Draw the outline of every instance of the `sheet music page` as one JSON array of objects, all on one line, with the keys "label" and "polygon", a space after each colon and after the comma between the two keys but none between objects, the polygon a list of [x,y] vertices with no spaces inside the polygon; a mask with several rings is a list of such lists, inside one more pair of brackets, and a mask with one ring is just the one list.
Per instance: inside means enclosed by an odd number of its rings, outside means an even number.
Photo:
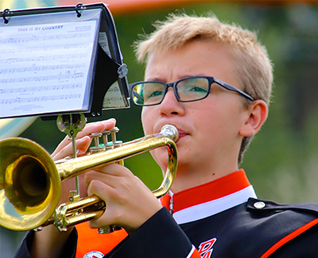
[{"label": "sheet music page", "polygon": [[[103,105],[103,109],[123,108],[127,107],[127,105],[124,100],[124,94],[118,83],[118,81],[117,81],[112,85],[110,87],[104,96]],[[107,55],[111,58],[111,55],[109,46],[106,33],[104,32],[100,32],[99,35],[99,43],[101,47]],[[121,52],[120,51],[121,59],[122,60],[123,58]],[[127,69],[125,76],[126,76],[128,70]]]},{"label": "sheet music page", "polygon": [[1,51],[0,60],[0,117],[7,117],[51,113],[55,113],[78,110],[79,111],[87,109],[88,101],[85,95],[88,80],[92,54],[94,47],[94,41],[96,26],[96,20],[77,22],[14,26],[0,27],[0,47]]}]

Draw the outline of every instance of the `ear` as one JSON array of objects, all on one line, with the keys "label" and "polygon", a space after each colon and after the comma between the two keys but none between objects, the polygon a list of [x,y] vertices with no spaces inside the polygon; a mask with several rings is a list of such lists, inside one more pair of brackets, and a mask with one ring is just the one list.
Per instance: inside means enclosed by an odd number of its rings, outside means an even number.
[{"label": "ear", "polygon": [[260,129],[265,122],[267,118],[268,114],[268,109],[267,105],[264,101],[260,100],[256,100],[251,104],[249,106],[247,112],[248,112],[248,116],[246,120],[244,125],[240,128],[239,134],[244,137],[248,137],[256,134]]}]

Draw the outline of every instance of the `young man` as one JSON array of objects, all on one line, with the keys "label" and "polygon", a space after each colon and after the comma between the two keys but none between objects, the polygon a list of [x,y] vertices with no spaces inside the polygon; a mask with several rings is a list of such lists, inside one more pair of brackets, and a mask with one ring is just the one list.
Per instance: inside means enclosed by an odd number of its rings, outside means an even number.
[{"label": "young man", "polygon": [[[254,34],[238,27],[221,23],[214,17],[203,18],[171,15],[166,22],[157,24],[157,30],[137,46],[137,59],[146,61],[145,82],[137,83],[132,86],[131,92],[133,101],[143,106],[142,121],[145,134],[158,133],[163,125],[172,124],[178,128],[180,135],[177,145],[179,158],[177,175],[169,193],[158,202],[149,189],[126,168],[117,164],[112,164],[85,174],[85,182],[88,194],[96,194],[108,204],[103,216],[88,223],[94,228],[109,225],[118,225],[124,227],[128,235],[124,234],[114,241],[121,242],[104,257],[269,257],[318,257],[318,250],[314,243],[318,240],[317,227],[318,206],[314,204],[305,204],[285,206],[255,199],[256,195],[243,170],[238,167],[243,155],[252,137],[260,130],[267,117],[272,80],[272,68],[265,48],[258,42]],[[29,233],[18,252],[18,258],[30,253],[35,257],[75,257],[77,231],[71,228],[65,233],[59,233],[55,228],[47,227],[41,232]],[[99,132],[115,125],[114,119],[87,126],[79,136],[78,145],[83,153],[86,149],[90,140],[88,136],[91,132]],[[164,172],[167,164],[167,155],[164,149],[158,148],[151,153]],[[93,250],[83,241],[86,230],[78,226],[78,249],[82,255]],[[53,155],[57,159],[70,153],[70,147],[64,141]],[[110,240],[98,240],[97,236],[94,242],[99,242],[101,246],[94,250],[105,254]]]}]

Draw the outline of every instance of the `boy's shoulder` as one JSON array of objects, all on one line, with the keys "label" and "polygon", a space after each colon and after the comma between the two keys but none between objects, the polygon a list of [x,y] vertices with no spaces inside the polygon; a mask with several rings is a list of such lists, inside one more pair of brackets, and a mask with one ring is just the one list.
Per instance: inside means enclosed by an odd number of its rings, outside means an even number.
[{"label": "boy's shoulder", "polygon": [[267,201],[253,198],[249,198],[247,202],[226,211],[221,214],[215,215],[210,218],[214,226],[223,225],[219,231],[215,236],[217,240],[214,246],[213,254],[217,257],[241,257],[242,253],[246,257],[318,257],[318,248],[315,246],[318,241],[318,203],[280,204],[271,201]]},{"label": "boy's shoulder", "polygon": [[315,247],[318,240],[318,203],[279,204],[272,201],[261,200],[253,198],[249,198],[246,207],[247,215],[249,223],[247,235],[255,240],[259,239],[260,243],[269,243],[268,248],[269,247],[262,257],[299,257],[296,255],[300,255],[303,257],[318,257],[318,249]]},{"label": "boy's shoulder", "polygon": [[307,203],[285,204],[279,204],[272,201],[262,200],[254,198],[249,198],[247,204],[247,210],[252,212],[253,213],[261,215],[265,215],[269,213],[272,214],[278,212],[284,211],[288,211],[288,210],[306,214],[310,215],[318,216],[318,203]]}]

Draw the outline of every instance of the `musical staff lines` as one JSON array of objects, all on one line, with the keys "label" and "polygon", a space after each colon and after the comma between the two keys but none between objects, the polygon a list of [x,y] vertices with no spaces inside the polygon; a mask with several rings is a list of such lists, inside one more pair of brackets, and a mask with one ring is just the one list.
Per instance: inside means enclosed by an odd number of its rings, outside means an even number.
[{"label": "musical staff lines", "polygon": [[7,89],[3,88],[0,88],[0,94],[13,94],[11,93],[17,94],[30,93],[48,91],[68,90],[77,90],[82,87],[82,84],[80,83],[76,84],[70,84],[60,85],[48,86],[28,87],[11,88]]},{"label": "musical staff lines", "polygon": [[91,88],[92,74],[94,62],[93,56],[96,45],[95,37],[97,34],[97,20],[90,20],[88,21],[26,25],[22,24],[4,27],[0,27],[0,47],[1,51],[0,62],[0,118],[60,112],[88,110],[90,98]]},{"label": "musical staff lines", "polygon": [[75,49],[81,52],[82,52],[83,49],[87,49],[89,45],[81,43],[77,43],[75,44],[59,45],[55,44],[54,46],[36,46],[24,47],[22,46],[18,48],[3,48],[1,51],[2,54],[11,54],[30,53],[34,53],[56,51],[67,50],[71,49]]},{"label": "musical staff lines", "polygon": [[[0,68],[0,74],[10,74],[28,72],[54,71],[55,70],[64,70],[68,69],[69,70],[76,69],[80,69],[85,67],[85,64],[67,64],[61,65],[63,64],[57,65],[46,65],[38,66],[34,64],[35,65],[33,65],[29,67],[18,67],[4,68]],[[0,62],[1,64],[1,60]]]},{"label": "musical staff lines", "polygon": [[64,40],[77,39],[81,39],[87,37],[89,37],[91,33],[90,32],[87,32],[83,33],[77,33],[50,35],[46,35],[40,36],[34,35],[26,37],[10,38],[4,39],[0,39],[0,44],[15,44],[28,43],[41,42],[59,40]]},{"label": "musical staff lines", "polygon": [[66,95],[48,95],[32,97],[20,97],[8,99],[0,99],[0,105],[23,104],[24,103],[44,102],[49,101],[66,100],[75,99],[79,99],[81,96],[81,94],[68,94]]},{"label": "musical staff lines", "polygon": [[3,84],[23,83],[30,82],[46,82],[52,80],[57,80],[59,81],[67,79],[76,79],[81,78],[85,75],[83,73],[79,72],[80,73],[76,73],[70,74],[72,73],[64,74],[52,75],[40,76],[22,77],[18,78],[14,77],[10,78],[0,79],[0,85]]},{"label": "musical staff lines", "polygon": [[55,55],[47,56],[41,55],[43,56],[27,57],[17,57],[4,59],[0,60],[0,63],[9,64],[21,63],[32,62],[40,62],[55,61],[72,60],[77,59],[81,59],[83,58],[83,54],[71,54],[67,55]]}]

